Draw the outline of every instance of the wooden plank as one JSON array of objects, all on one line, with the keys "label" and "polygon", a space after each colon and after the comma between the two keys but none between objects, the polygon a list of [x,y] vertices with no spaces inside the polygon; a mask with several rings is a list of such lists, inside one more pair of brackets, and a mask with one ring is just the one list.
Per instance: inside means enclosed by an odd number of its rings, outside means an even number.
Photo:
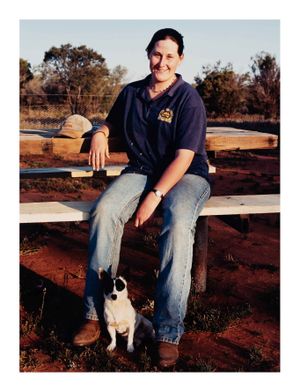
[{"label": "wooden plank", "polygon": [[75,178],[88,177],[93,177],[97,176],[102,177],[118,176],[121,172],[127,165],[106,165],[104,169],[100,169],[99,172],[93,170],[90,166],[70,167],[48,168],[28,168],[20,169],[20,178],[23,179],[49,178],[67,178],[71,177]]},{"label": "wooden plank", "polygon": [[[90,166],[70,167],[48,168],[26,168],[20,169],[20,178],[23,179],[54,178],[68,178],[72,177],[76,178],[89,177],[105,177],[116,176],[120,175],[122,170],[127,166],[119,164],[120,165],[107,165],[102,169],[98,172],[93,170]],[[216,167],[209,164],[209,173],[211,174],[216,173]]]},{"label": "wooden plank", "polygon": [[227,196],[214,196],[209,199],[205,206],[200,215],[205,216],[210,216],[242,214],[274,213],[280,212],[280,194],[267,194],[265,195],[249,195]]},{"label": "wooden plank", "polygon": [[238,150],[261,149],[269,149],[276,148],[278,143],[278,136],[276,135],[254,131],[237,129],[231,128],[220,127],[220,128],[207,128],[206,147],[206,151]]},{"label": "wooden plank", "polygon": [[[276,135],[254,131],[223,127],[207,127],[206,146],[207,151],[236,150],[261,149],[269,149],[276,148],[278,144],[278,136]],[[61,138],[54,138],[53,136],[57,130],[20,130],[20,155],[31,154],[37,154],[52,153],[61,155],[71,153],[88,153],[91,137],[77,139]],[[126,149],[119,139],[113,138],[109,138],[109,146],[111,152],[121,152]]]},{"label": "wooden plank", "polygon": [[53,153],[53,150],[52,139],[47,139],[45,140],[41,139],[37,139],[29,138],[20,141],[20,155],[32,154],[35,155],[40,155],[49,153],[49,154]]},{"label": "wooden plank", "polygon": [[[201,212],[200,216],[209,216],[243,214],[272,213],[276,213],[280,212],[280,195],[276,194],[268,195],[222,196],[214,196],[210,198]],[[20,204],[20,223],[56,222],[67,221],[79,221],[88,220],[90,210],[94,202],[92,201],[66,201],[62,202],[53,202],[23,203]]]},{"label": "wooden plank", "polygon": [[45,202],[23,203],[20,204],[20,223],[30,223],[53,222],[83,221],[88,220],[89,216],[89,212],[92,206],[93,201],[78,201],[74,202],[66,201],[67,202],[61,201],[63,202]]}]

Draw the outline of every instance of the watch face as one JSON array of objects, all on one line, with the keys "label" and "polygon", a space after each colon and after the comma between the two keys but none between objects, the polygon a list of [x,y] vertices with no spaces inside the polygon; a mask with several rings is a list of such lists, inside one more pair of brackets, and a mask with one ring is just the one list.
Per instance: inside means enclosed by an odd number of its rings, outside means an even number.
[{"label": "watch face", "polygon": [[158,190],[154,189],[153,191],[157,197],[162,198],[163,196],[163,194]]}]

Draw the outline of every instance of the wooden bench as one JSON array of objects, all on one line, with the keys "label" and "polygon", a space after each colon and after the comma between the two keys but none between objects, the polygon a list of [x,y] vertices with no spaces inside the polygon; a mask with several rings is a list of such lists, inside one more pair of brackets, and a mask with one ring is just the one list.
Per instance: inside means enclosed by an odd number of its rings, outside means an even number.
[{"label": "wooden bench", "polygon": [[[213,196],[206,204],[197,222],[195,237],[193,268],[193,274],[197,291],[203,292],[206,288],[207,262],[208,227],[208,217],[213,215],[217,216],[232,215],[245,215],[263,213],[279,213],[279,195],[252,195],[250,196]],[[253,131],[220,127],[207,127],[206,148],[207,152],[214,151],[260,149],[271,149],[277,147],[278,137],[275,135]],[[26,203],[21,204],[20,223],[78,221],[88,220],[91,206],[93,202],[65,201],[63,202]],[[55,130],[20,130],[20,154],[38,154],[51,153],[64,155],[70,153],[88,153],[90,146],[90,138],[72,139],[54,138]],[[20,174],[21,179],[29,178],[70,177],[103,177],[118,176],[124,166],[117,167],[113,165],[94,173],[91,167],[69,168],[51,168],[21,169]],[[111,152],[124,152],[124,147],[116,138],[111,138],[109,144]],[[215,173],[215,168],[210,166],[209,173]]]},{"label": "wooden bench", "polygon": [[[214,196],[210,198],[203,209],[197,222],[195,237],[194,253],[193,260],[193,275],[195,283],[195,289],[200,292],[204,292],[206,288],[207,272],[208,216],[256,214],[277,213],[280,211],[280,198],[278,194],[267,194],[265,195],[227,196]],[[64,222],[77,221],[85,221],[89,219],[89,213],[94,201],[68,201],[54,202],[45,202],[21,203],[20,208],[20,223]]]},{"label": "wooden bench", "polygon": [[[99,172],[93,170],[90,166],[69,167],[47,168],[26,168],[20,169],[20,179],[24,179],[57,178],[68,178],[99,177],[110,177],[119,176],[121,172],[126,166],[121,164],[116,165],[106,165],[104,169],[99,170]],[[209,164],[209,173],[212,174],[216,173],[216,168]]]}]

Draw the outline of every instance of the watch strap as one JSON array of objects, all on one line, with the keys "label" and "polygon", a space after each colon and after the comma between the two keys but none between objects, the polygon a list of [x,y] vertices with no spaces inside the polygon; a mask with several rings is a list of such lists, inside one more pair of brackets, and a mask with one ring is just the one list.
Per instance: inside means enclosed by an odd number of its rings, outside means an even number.
[{"label": "watch strap", "polygon": [[157,189],[154,188],[150,191],[154,192],[155,195],[161,199],[165,198],[164,197],[163,193]]}]

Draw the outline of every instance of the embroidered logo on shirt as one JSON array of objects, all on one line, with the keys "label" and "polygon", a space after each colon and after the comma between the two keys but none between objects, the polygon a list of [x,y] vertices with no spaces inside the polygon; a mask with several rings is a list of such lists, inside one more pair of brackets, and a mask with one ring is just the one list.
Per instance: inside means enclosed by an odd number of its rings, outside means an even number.
[{"label": "embroidered logo on shirt", "polygon": [[172,122],[173,115],[173,111],[172,110],[167,108],[168,109],[165,109],[161,110],[158,116],[158,120],[159,120],[170,123]]}]

